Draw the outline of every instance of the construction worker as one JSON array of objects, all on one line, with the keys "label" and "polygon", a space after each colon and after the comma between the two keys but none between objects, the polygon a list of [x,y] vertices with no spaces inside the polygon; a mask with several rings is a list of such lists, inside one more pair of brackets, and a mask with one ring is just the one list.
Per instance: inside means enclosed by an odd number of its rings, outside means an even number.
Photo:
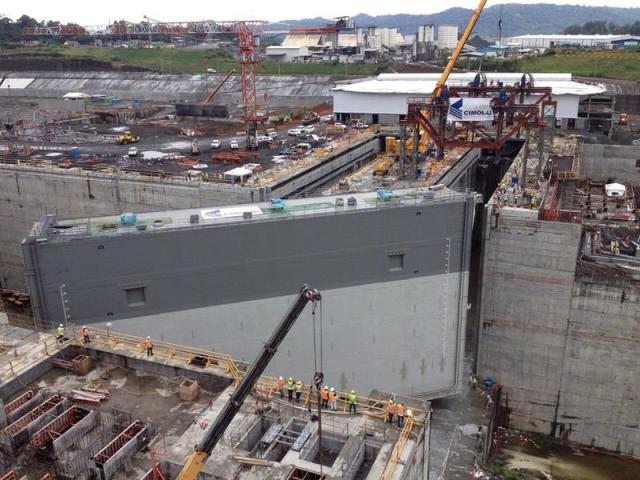
[{"label": "construction worker", "polygon": [[280,398],[284,398],[284,394],[285,384],[284,378],[281,376],[280,376],[277,381],[277,389],[280,395]]},{"label": "construction worker", "polygon": [[329,391],[328,397],[329,399],[329,406],[333,412],[337,410],[337,401],[335,389],[332,386]]},{"label": "construction worker", "polygon": [[64,338],[65,330],[64,325],[60,323],[56,330],[56,339],[58,342],[62,342]]},{"label": "construction worker", "polygon": [[403,404],[402,403],[398,403],[396,407],[397,423],[398,428],[402,428],[404,424],[404,417],[405,409]]},{"label": "construction worker", "polygon": [[349,413],[353,413],[356,414],[357,412],[357,396],[355,390],[351,390],[348,396],[349,409]]},{"label": "construction worker", "polygon": [[91,342],[88,328],[85,326],[83,326],[81,330],[81,334],[83,339],[83,343],[87,344]]},{"label": "construction worker", "polygon": [[296,402],[297,404],[300,400],[301,395],[303,390],[303,382],[299,379],[298,379],[295,385],[295,390]]},{"label": "construction worker", "polygon": [[288,393],[288,398],[289,402],[293,402],[293,394],[295,389],[295,385],[292,377],[289,377],[286,386]]},{"label": "construction worker", "polygon": [[153,356],[153,343],[150,336],[147,336],[144,342],[144,346],[146,350],[147,354],[147,356]]},{"label": "construction worker", "polygon": [[387,419],[387,423],[392,424],[393,422],[393,416],[396,410],[396,406],[391,398],[387,403],[386,409]]},{"label": "construction worker", "polygon": [[328,407],[329,397],[329,391],[327,386],[324,386],[321,391],[321,408],[323,408],[323,409]]}]

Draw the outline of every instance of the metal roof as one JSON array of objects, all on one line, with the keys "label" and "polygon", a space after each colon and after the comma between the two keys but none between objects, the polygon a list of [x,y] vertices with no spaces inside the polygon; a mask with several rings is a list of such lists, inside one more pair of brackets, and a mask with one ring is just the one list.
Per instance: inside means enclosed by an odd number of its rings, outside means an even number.
[{"label": "metal roof", "polygon": [[[427,74],[381,74],[374,80],[369,80],[335,87],[332,91],[341,91],[357,93],[399,94],[414,95],[427,95],[431,94],[440,75],[439,73]],[[552,88],[554,95],[587,95],[602,94],[606,89],[602,84],[594,85],[573,81],[571,74],[543,74],[533,74],[535,86]],[[519,82],[523,73],[487,73],[487,79],[494,82],[501,81],[507,84]],[[465,85],[472,81],[476,74],[472,72],[451,74],[447,83],[449,85]]]}]

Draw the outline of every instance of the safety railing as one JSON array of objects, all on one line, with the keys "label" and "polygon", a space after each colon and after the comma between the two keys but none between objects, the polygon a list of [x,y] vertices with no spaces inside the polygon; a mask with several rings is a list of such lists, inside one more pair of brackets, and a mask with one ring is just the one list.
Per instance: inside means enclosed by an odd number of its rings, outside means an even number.
[{"label": "safety railing", "polygon": [[386,480],[392,477],[393,474],[397,465],[401,463],[401,455],[411,434],[414,422],[414,416],[405,416],[405,421],[404,426],[395,444],[389,459],[381,476],[381,480]]},{"label": "safety railing", "polygon": [[61,342],[57,341],[51,334],[47,334],[44,338],[35,344],[29,346],[28,352],[21,352],[18,346],[12,347],[13,352],[9,351],[8,354],[11,358],[0,361],[0,379],[7,380],[17,377],[25,370],[31,367],[39,361],[45,358],[50,357],[59,351],[68,344],[69,340]]},{"label": "safety railing", "polygon": [[[235,360],[230,354],[169,342],[153,340],[153,356],[205,368],[216,367],[231,375],[236,386],[240,383],[248,367],[248,363]],[[31,365],[36,361],[56,353],[73,340],[80,345],[85,345],[81,330],[70,325],[66,328],[68,340],[60,343],[50,334],[30,350],[29,356],[20,356],[0,364],[0,378],[10,378],[20,374],[21,370]],[[144,354],[146,337],[133,335],[116,331],[91,327],[89,333],[90,345],[102,345],[115,350],[120,348],[136,354]],[[386,418],[386,401],[374,398],[357,395],[356,409],[358,413],[383,420]],[[273,399],[276,394],[279,398],[278,378],[270,376],[261,376],[255,387],[256,391],[268,399]],[[303,384],[302,404],[317,407],[317,391],[311,388],[309,384]],[[349,412],[348,392],[336,390],[336,404],[338,412]],[[418,408],[413,408],[414,414],[418,415],[426,413]]]},{"label": "safety railing", "polygon": [[[248,365],[244,362],[234,360],[230,354],[167,342],[153,340],[153,347],[154,356],[205,367],[218,367],[222,369],[233,377],[235,386],[239,384],[244,375]],[[113,349],[120,348],[128,349],[138,354],[144,353],[145,349],[144,345],[145,337],[139,336],[104,329],[90,328],[90,341],[105,344]],[[379,399],[358,395],[356,405],[358,413],[385,420],[386,416],[386,402]],[[254,388],[259,394],[268,399],[279,398],[278,378],[266,375],[260,377]],[[310,388],[310,384],[303,384],[303,392],[300,400],[301,404],[317,406],[317,392]],[[349,412],[348,392],[336,391],[337,412]],[[413,408],[414,414],[422,414],[426,412],[418,408]],[[77,341],[82,344],[81,334],[78,330]]]},{"label": "safety railing", "polygon": [[[223,369],[232,375],[237,386],[247,364],[235,360],[228,354],[211,350],[162,341],[153,340],[153,355],[170,360],[180,361],[188,364],[206,368],[215,366]],[[90,328],[89,333],[90,343],[104,344],[115,350],[117,348],[124,348],[137,353],[144,353],[146,349],[145,344],[146,338],[106,329]],[[76,335],[76,341],[81,345],[84,341],[80,329]]]}]

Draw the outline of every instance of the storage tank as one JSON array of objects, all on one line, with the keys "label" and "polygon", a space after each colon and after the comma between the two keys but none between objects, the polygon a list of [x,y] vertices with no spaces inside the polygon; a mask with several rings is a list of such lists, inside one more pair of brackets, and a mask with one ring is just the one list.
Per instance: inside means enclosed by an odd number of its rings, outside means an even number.
[{"label": "storage tank", "polygon": [[417,41],[421,43],[434,42],[434,25],[430,24],[426,24],[418,26],[417,37]]},{"label": "storage tank", "polygon": [[437,31],[437,35],[438,47],[441,49],[454,49],[457,43],[458,37],[458,25],[439,25]]}]

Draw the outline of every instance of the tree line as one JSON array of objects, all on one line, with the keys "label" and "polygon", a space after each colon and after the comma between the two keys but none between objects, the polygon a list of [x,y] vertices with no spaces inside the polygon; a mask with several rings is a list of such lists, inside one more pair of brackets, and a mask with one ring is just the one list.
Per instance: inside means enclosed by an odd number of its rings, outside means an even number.
[{"label": "tree line", "polygon": [[584,35],[607,34],[612,34],[623,35],[627,34],[634,35],[640,35],[640,21],[637,21],[631,24],[619,25],[612,22],[600,21],[592,21],[584,23],[583,25],[571,25],[564,30],[565,34],[573,35],[586,34]]}]

